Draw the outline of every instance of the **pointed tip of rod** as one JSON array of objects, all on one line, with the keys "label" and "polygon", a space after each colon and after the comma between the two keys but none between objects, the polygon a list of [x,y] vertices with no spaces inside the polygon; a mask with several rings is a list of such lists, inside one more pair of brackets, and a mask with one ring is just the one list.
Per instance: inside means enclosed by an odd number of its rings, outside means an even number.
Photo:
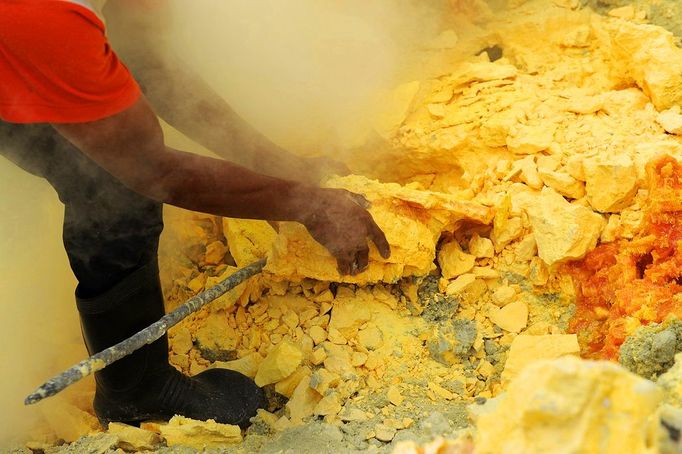
[{"label": "pointed tip of rod", "polygon": [[25,398],[24,403],[25,406],[31,405],[36,403],[43,399],[43,395],[42,397],[38,392],[34,392]]}]

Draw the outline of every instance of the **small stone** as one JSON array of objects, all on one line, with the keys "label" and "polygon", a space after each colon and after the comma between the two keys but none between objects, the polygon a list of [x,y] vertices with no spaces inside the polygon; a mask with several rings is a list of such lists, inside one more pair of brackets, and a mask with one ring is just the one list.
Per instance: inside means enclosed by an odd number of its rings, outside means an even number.
[{"label": "small stone", "polygon": [[456,279],[448,284],[446,292],[449,295],[456,295],[460,294],[465,291],[471,286],[473,285],[476,280],[476,276],[472,273],[468,273],[460,276]]},{"label": "small stone", "polygon": [[396,429],[387,426],[383,424],[376,424],[374,431],[375,435],[373,436],[378,440],[387,443],[391,442],[397,433]]},{"label": "small stone", "polygon": [[338,415],[341,420],[345,422],[358,421],[366,421],[368,418],[364,411],[356,408],[350,409],[346,408]]},{"label": "small stone", "polygon": [[585,196],[585,186],[582,181],[577,180],[567,173],[552,171],[540,171],[539,174],[545,185],[555,190],[563,196],[573,199],[578,199]]},{"label": "small stone", "polygon": [[294,391],[286,405],[286,409],[291,420],[295,424],[301,423],[303,419],[313,415],[314,410],[317,404],[322,398],[322,396],[310,387],[310,377],[304,377]]},{"label": "small stone", "polygon": [[294,330],[299,324],[299,318],[298,316],[295,312],[291,311],[287,311],[282,317],[282,321],[289,329]]},{"label": "small stone", "polygon": [[217,265],[223,262],[223,260],[227,252],[227,247],[220,241],[215,241],[207,245],[206,250],[205,259],[205,263],[209,265]]},{"label": "small stone", "polygon": [[351,364],[355,367],[359,367],[363,365],[364,365],[367,360],[368,356],[366,353],[360,352],[354,352],[351,356]]},{"label": "small stone", "polygon": [[328,340],[333,343],[337,345],[343,345],[347,344],[347,340],[340,331],[332,327],[330,327],[328,335]]},{"label": "small stone", "polygon": [[212,364],[210,368],[220,368],[227,369],[239,372],[251,378],[255,377],[258,371],[260,365],[263,360],[259,353],[254,352],[236,360],[224,362],[221,361],[217,361]]},{"label": "small stone", "polygon": [[380,347],[383,343],[383,336],[381,330],[375,326],[371,326],[364,329],[361,329],[358,333],[357,340],[358,338],[359,345],[368,350],[374,350]]},{"label": "small stone", "polygon": [[516,292],[514,288],[509,286],[501,286],[492,293],[491,297],[494,303],[499,306],[503,306],[507,304],[512,302],[516,295]]},{"label": "small stone", "polygon": [[168,423],[159,426],[161,434],[169,447],[176,446],[185,446],[201,450],[205,450],[208,448],[218,448],[225,445],[239,443],[242,441],[241,430],[238,426],[218,423],[211,419],[204,421],[199,421],[176,415]]},{"label": "small stone", "polygon": [[310,362],[314,365],[319,365],[323,363],[327,357],[327,354],[325,349],[321,347],[319,347],[314,350],[313,351],[310,357]]},{"label": "small stone", "polygon": [[324,416],[337,415],[341,411],[342,407],[339,401],[337,393],[333,392],[328,395],[322,398],[317,404],[314,409],[313,414],[320,416]]},{"label": "small stone", "polygon": [[171,348],[173,352],[179,355],[186,355],[192,349],[193,345],[192,337],[190,330],[185,327],[181,327],[173,332],[171,339]]},{"label": "small stone", "polygon": [[310,387],[315,390],[321,395],[325,395],[328,389],[335,387],[340,383],[340,377],[338,374],[330,372],[325,369],[319,369],[312,374],[310,380]]},{"label": "small stone", "polygon": [[387,392],[387,397],[390,403],[391,402],[394,406],[399,406],[403,403],[404,399],[404,398],[401,393],[399,388],[396,386],[390,386]]},{"label": "small stone", "polygon": [[154,450],[160,443],[160,438],[157,433],[121,423],[115,422],[109,423],[107,431],[112,434],[114,434],[119,438],[118,447],[128,451]]},{"label": "small stone", "polygon": [[280,394],[290,399],[298,385],[304,378],[311,375],[311,369],[306,366],[297,369],[296,371],[286,378],[280,381],[275,384],[275,391]]},{"label": "small stone", "polygon": [[447,390],[434,382],[428,382],[428,389],[435,393],[439,398],[447,400],[452,400],[456,398],[456,395]]},{"label": "small stone", "polygon": [[515,301],[490,314],[490,319],[494,324],[507,331],[517,333],[527,326],[528,318],[528,305],[523,301]]},{"label": "small stone", "polygon": [[312,326],[309,331],[308,333],[312,339],[315,345],[317,345],[323,342],[327,339],[327,334],[326,332],[322,327],[318,326]]},{"label": "small stone", "polygon": [[510,128],[510,133],[506,140],[506,144],[509,150],[516,154],[533,154],[549,148],[553,141],[556,126],[547,122],[546,123],[535,125],[522,125],[518,124]]},{"label": "small stone", "polygon": [[490,239],[481,237],[475,233],[471,238],[469,242],[469,252],[477,258],[492,258],[494,255],[494,245]]},{"label": "small stone", "polygon": [[301,363],[303,358],[303,353],[294,345],[287,341],[283,341],[272,349],[261,363],[256,374],[255,379],[256,384],[261,387],[270,384],[275,383],[285,378],[293,373]]},{"label": "small stone", "polygon": [[472,255],[463,252],[458,242],[456,241],[450,241],[442,246],[438,253],[438,262],[442,272],[443,277],[447,279],[452,279],[470,271],[475,264],[476,257]]},{"label": "small stone", "polygon": [[682,115],[680,112],[680,106],[676,105],[669,109],[664,111],[660,112],[657,117],[657,122],[663,127],[665,131],[671,134],[678,135],[682,135]]},{"label": "small stone", "polygon": [[345,339],[349,339],[355,337],[359,328],[371,319],[371,313],[366,301],[360,298],[351,297],[337,297],[336,303],[333,307],[331,313],[331,318],[329,324],[329,330],[335,329],[339,331]]},{"label": "small stone", "polygon": [[368,357],[364,365],[368,370],[374,370],[381,366],[383,363],[383,361],[379,355],[375,352],[371,352],[368,356]]}]

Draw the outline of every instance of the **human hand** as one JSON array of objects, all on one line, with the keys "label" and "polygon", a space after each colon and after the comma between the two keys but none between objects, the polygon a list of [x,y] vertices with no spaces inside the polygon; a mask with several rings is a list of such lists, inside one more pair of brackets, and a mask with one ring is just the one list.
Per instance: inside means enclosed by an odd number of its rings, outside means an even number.
[{"label": "human hand", "polygon": [[336,259],[339,272],[345,275],[355,275],[363,271],[367,268],[369,260],[369,249],[368,240],[372,240],[383,258],[387,259],[390,255],[390,246],[383,232],[377,225],[368,211],[369,203],[363,196],[341,189],[316,189],[314,194],[308,194],[308,213],[301,220],[312,237],[326,248]]}]

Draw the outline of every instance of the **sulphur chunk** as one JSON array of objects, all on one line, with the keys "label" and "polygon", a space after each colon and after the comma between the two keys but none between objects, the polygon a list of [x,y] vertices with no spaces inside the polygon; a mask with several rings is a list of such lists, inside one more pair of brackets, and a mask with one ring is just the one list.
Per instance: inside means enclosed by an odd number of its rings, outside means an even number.
[{"label": "sulphur chunk", "polygon": [[580,352],[576,334],[556,335],[520,335],[515,338],[511,345],[502,376],[503,381],[509,381],[519,374],[526,366],[536,361],[556,359],[565,355],[578,355]]},{"label": "sulphur chunk", "polygon": [[452,279],[465,273],[471,271],[475,264],[476,256],[463,252],[458,242],[456,241],[451,241],[444,244],[438,253],[438,262],[441,268],[442,276],[447,279]]},{"label": "sulphur chunk", "polygon": [[491,297],[494,303],[499,306],[503,306],[513,301],[516,295],[516,290],[512,287],[504,285],[498,288],[492,293]]},{"label": "sulphur chunk", "polygon": [[630,205],[638,187],[637,182],[637,172],[634,162],[626,155],[618,155],[611,157],[586,159],[583,164],[586,181],[587,198],[591,206],[596,210],[602,212],[612,212],[619,211]]},{"label": "sulphur chunk", "polygon": [[659,113],[657,117],[657,122],[664,128],[667,133],[678,135],[682,135],[682,115],[680,112],[680,106],[675,105],[671,108],[666,110]]},{"label": "sulphur chunk", "polygon": [[506,144],[510,151],[517,154],[533,154],[549,148],[554,139],[554,134],[556,130],[556,125],[549,123],[543,123],[536,125],[517,125],[511,128],[510,133],[506,140]]},{"label": "sulphur chunk", "polygon": [[238,426],[218,423],[211,419],[204,421],[200,421],[176,415],[168,423],[159,426],[161,436],[165,439],[168,446],[186,446],[200,450],[204,450],[208,448],[217,448],[224,445],[240,443],[242,441],[241,430]]},{"label": "sulphur chunk", "polygon": [[446,290],[447,294],[452,295],[457,295],[462,293],[469,289],[476,281],[476,276],[471,273],[461,275],[454,280],[449,283]]},{"label": "sulphur chunk", "polygon": [[567,173],[554,171],[540,171],[539,174],[544,184],[560,193],[560,194],[573,199],[579,199],[585,195],[585,187],[583,183],[577,180]]},{"label": "sulphur chunk", "polygon": [[494,255],[494,246],[491,240],[487,238],[481,237],[475,233],[471,238],[469,242],[469,252],[477,258],[492,258]]},{"label": "sulphur chunk", "polygon": [[281,342],[272,349],[260,364],[255,379],[256,384],[261,387],[270,384],[275,383],[289,376],[296,370],[303,360],[303,354],[300,349],[290,342],[285,340]]},{"label": "sulphur chunk", "polygon": [[528,318],[528,305],[523,301],[516,301],[506,305],[498,310],[494,310],[490,315],[490,319],[494,324],[507,331],[517,333],[527,326]]},{"label": "sulphur chunk", "polygon": [[132,451],[153,450],[160,444],[160,438],[157,433],[125,424],[114,422],[108,424],[108,432],[117,436],[119,440],[118,445],[121,448],[127,451]]},{"label": "sulphur chunk", "polygon": [[217,361],[212,364],[210,368],[221,368],[239,372],[251,378],[255,377],[256,374],[263,359],[260,354],[256,352],[253,352],[243,357],[235,360],[223,362],[224,361]]},{"label": "sulphur chunk", "polygon": [[291,397],[286,405],[286,410],[293,424],[300,424],[302,420],[313,415],[313,413],[317,404],[322,398],[322,396],[310,387],[311,380],[310,377],[304,377],[295,389]]},{"label": "sulphur chunk", "polygon": [[481,454],[504,453],[654,453],[651,447],[655,444],[659,422],[653,416],[662,398],[662,392],[653,383],[628,372],[620,366],[607,362],[584,361],[570,355],[556,360],[536,362],[523,370],[511,383],[506,394],[490,411],[479,416],[477,422],[476,452]]},{"label": "sulphur chunk", "polygon": [[333,330],[337,330],[347,339],[353,338],[357,333],[359,328],[371,319],[371,313],[367,301],[362,298],[357,297],[339,297],[332,309],[329,327],[330,335]]},{"label": "sulphur chunk", "polygon": [[532,197],[526,207],[530,219],[538,249],[539,257],[549,265],[567,260],[581,258],[595,247],[605,223],[603,218],[588,208],[568,203],[562,196],[552,189],[544,188],[539,196]]},{"label": "sulphur chunk", "polygon": [[226,237],[230,253],[239,267],[245,266],[265,256],[271,248],[278,233],[265,221],[223,218],[223,230]]}]

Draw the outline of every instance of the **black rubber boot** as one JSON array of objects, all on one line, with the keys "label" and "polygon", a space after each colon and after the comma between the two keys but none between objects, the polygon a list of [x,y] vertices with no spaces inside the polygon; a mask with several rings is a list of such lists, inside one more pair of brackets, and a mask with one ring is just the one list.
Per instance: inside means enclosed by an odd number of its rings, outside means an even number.
[{"label": "black rubber boot", "polygon": [[[211,369],[190,378],[182,374],[168,363],[168,340],[165,336],[157,341],[116,362],[96,374],[96,393],[94,401],[94,409],[101,422],[105,425],[113,421],[134,424],[147,420],[167,420],[176,414],[199,420],[213,419],[219,422],[246,427],[258,408],[266,406],[264,392],[249,378],[237,372],[221,369]],[[133,273],[107,292],[94,298],[77,298],[84,340],[91,355],[125,339],[156,321],[164,315],[163,295],[161,291],[157,264],[156,260]]]}]

